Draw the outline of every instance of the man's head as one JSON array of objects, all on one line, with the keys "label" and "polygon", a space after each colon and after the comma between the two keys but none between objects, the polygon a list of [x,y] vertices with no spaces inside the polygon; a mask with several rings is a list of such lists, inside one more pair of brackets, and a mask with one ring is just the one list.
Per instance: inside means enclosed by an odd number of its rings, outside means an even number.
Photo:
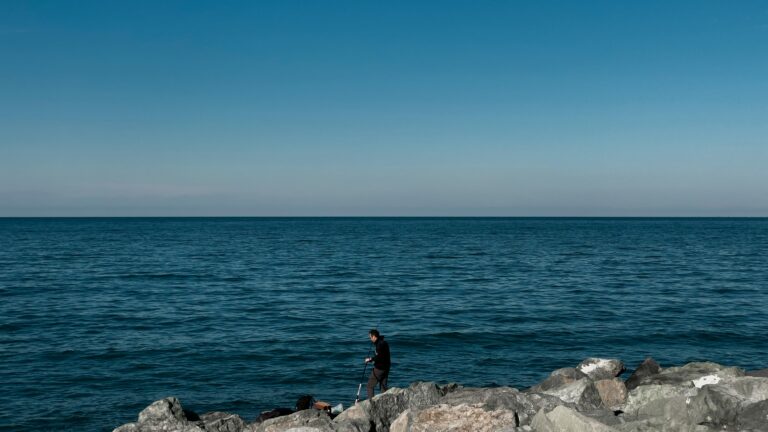
[{"label": "man's head", "polygon": [[378,339],[380,336],[380,335],[377,329],[371,329],[369,332],[369,337],[371,341],[375,343]]}]

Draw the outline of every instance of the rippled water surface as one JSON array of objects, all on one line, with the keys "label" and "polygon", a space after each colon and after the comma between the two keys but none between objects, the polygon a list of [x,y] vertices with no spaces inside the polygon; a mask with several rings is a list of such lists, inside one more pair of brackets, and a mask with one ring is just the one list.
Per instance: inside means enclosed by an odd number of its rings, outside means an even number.
[{"label": "rippled water surface", "polygon": [[705,359],[751,369],[768,367],[768,219],[384,219],[141,218],[137,219],[0,219],[0,428],[11,430],[108,430],[135,419],[139,411],[154,400],[172,395],[196,412],[231,411],[250,421],[262,410],[291,405],[305,392],[332,403],[353,402],[367,351],[367,329],[377,325],[390,342],[394,363],[390,385],[403,386],[418,379],[469,384],[530,386],[558,367],[573,366],[587,356],[618,357],[632,367],[649,354],[665,365]]}]

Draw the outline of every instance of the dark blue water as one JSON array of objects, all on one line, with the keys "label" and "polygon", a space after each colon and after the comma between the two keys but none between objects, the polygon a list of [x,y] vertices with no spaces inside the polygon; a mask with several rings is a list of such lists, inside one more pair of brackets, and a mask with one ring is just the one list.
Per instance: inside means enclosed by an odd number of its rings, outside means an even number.
[{"label": "dark blue water", "polygon": [[619,357],[632,367],[649,354],[665,365],[705,359],[750,368],[768,367],[768,219],[247,219],[145,219],[0,219],[0,428],[20,430],[107,430],[131,420],[150,402],[169,395],[178,396],[186,407],[199,412],[219,410],[239,413],[248,420],[275,406],[292,406],[297,396],[307,392],[332,403],[353,402],[368,348],[366,331],[377,324],[390,342],[394,364],[390,384],[401,387],[415,380],[528,386],[544,378],[553,369],[574,365],[587,356]]}]

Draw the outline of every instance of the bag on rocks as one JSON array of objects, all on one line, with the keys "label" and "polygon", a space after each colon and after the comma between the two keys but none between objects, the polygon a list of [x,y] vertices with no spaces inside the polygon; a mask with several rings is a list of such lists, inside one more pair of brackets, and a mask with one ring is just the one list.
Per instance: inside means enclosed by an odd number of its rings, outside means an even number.
[{"label": "bag on rocks", "polygon": [[329,403],[322,401],[318,401],[314,403],[313,408],[317,410],[325,411],[330,413],[331,409],[331,405]]},{"label": "bag on rocks", "polygon": [[315,402],[314,396],[310,395],[301,395],[297,400],[295,408],[296,408],[296,411],[306,410],[311,408]]}]

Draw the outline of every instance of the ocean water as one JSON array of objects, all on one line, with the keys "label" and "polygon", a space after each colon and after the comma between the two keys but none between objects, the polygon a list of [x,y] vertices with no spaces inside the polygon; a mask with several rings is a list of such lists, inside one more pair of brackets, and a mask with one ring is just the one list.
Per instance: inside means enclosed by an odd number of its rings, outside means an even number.
[{"label": "ocean water", "polygon": [[367,329],[377,326],[390,342],[394,365],[389,384],[403,387],[416,380],[525,387],[544,379],[551,370],[574,365],[588,356],[621,358],[630,369],[650,355],[665,366],[703,359],[753,369],[768,367],[768,219],[404,218],[99,218],[95,219],[0,219],[0,430],[108,430],[136,419],[138,412],[154,400],[177,395],[185,408],[199,412],[230,411],[252,421],[262,410],[293,405],[299,395],[309,393],[321,400],[348,405],[354,400],[368,348]]}]

